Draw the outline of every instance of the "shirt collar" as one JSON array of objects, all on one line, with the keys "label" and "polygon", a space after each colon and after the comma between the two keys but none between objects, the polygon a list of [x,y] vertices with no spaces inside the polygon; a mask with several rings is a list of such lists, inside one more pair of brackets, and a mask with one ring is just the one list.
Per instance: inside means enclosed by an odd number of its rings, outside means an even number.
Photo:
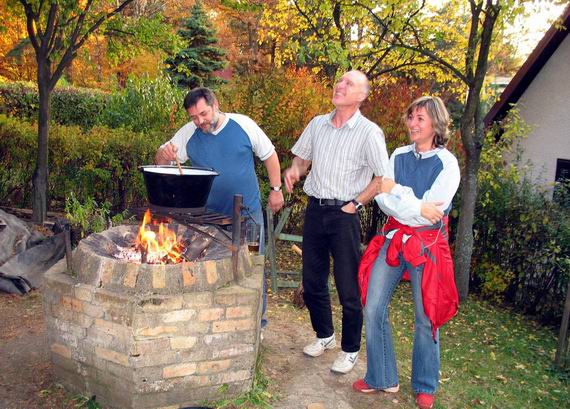
[{"label": "shirt collar", "polygon": [[[356,125],[359,119],[362,115],[359,109],[357,109],[357,110],[351,117],[344,126],[342,127],[347,126],[351,129],[353,129]],[[328,117],[328,121],[327,121],[330,126],[334,127],[332,121],[336,112],[336,109],[330,113]],[[343,127],[339,128],[340,129]]]},{"label": "shirt collar", "polygon": [[412,144],[414,156],[419,159],[433,156],[444,148],[441,147],[436,147],[428,151],[424,152],[418,152],[416,148],[416,144],[414,143]]}]

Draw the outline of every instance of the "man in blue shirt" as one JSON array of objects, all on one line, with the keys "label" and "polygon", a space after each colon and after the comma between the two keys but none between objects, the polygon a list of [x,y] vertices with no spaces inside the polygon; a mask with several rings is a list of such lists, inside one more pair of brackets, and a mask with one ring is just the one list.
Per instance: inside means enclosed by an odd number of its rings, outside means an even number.
[{"label": "man in blue shirt", "polygon": [[[263,162],[267,170],[271,188],[268,199],[268,205],[275,213],[282,208],[284,202],[281,186],[281,175],[279,159],[273,145],[267,136],[252,119],[244,115],[221,112],[216,98],[213,92],[206,88],[196,88],[188,93],[184,101],[184,106],[191,120],[177,132],[171,140],[160,147],[155,156],[155,163],[160,164],[169,164],[177,158],[181,163],[190,159],[193,166],[212,167],[220,174],[214,180],[206,206],[211,210],[231,216],[233,212],[233,195],[242,194],[244,204],[258,225],[263,226],[263,218],[258,181],[255,172],[254,154]],[[264,239],[260,239],[260,254],[264,251]]]}]

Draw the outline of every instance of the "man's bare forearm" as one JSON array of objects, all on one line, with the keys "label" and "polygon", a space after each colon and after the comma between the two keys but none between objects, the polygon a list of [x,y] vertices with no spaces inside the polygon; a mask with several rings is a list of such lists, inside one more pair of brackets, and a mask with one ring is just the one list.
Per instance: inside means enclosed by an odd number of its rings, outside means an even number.
[{"label": "man's bare forearm", "polygon": [[357,196],[356,200],[364,205],[368,204],[379,192],[380,184],[383,177],[375,176],[362,192]]}]

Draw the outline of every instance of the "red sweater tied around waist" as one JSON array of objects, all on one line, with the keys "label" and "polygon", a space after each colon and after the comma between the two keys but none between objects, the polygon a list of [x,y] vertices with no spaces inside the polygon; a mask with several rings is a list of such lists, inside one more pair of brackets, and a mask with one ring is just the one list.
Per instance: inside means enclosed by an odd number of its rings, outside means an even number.
[{"label": "red sweater tied around waist", "polygon": [[[397,229],[386,252],[386,261],[389,266],[400,266],[399,254],[402,254],[403,258],[414,267],[424,264],[421,287],[424,311],[432,325],[432,331],[434,338],[437,330],[457,313],[459,302],[458,295],[455,283],[453,263],[449,246],[447,225],[449,217],[445,216],[441,221],[441,228],[435,228],[430,226],[412,227],[402,224],[390,217],[380,233],[372,239],[362,257],[359,267],[358,276],[362,300],[362,304],[365,305],[370,274],[377,257],[385,242],[387,233]],[[404,243],[403,238],[404,234],[411,237]]]}]

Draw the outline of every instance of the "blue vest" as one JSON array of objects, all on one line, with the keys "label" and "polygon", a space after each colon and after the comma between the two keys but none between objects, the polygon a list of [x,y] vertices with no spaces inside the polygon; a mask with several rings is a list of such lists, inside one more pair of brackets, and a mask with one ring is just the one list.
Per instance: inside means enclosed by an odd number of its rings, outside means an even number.
[{"label": "blue vest", "polygon": [[[425,158],[418,157],[412,150],[398,155],[394,159],[394,166],[395,182],[401,185],[411,187],[417,199],[421,199],[426,191],[430,189],[438,176],[443,169],[443,165],[442,161],[437,154],[429,156]],[[443,213],[449,214],[451,208],[451,204]]]},{"label": "blue vest", "polygon": [[193,166],[208,167],[215,169],[219,174],[214,180],[207,204],[208,209],[230,216],[233,214],[233,194],[243,194],[243,204],[252,212],[261,208],[259,187],[255,170],[254,158],[251,141],[246,133],[235,120],[229,119],[222,130],[217,134],[206,134],[198,127],[189,140],[186,147],[188,156],[191,160]]}]

